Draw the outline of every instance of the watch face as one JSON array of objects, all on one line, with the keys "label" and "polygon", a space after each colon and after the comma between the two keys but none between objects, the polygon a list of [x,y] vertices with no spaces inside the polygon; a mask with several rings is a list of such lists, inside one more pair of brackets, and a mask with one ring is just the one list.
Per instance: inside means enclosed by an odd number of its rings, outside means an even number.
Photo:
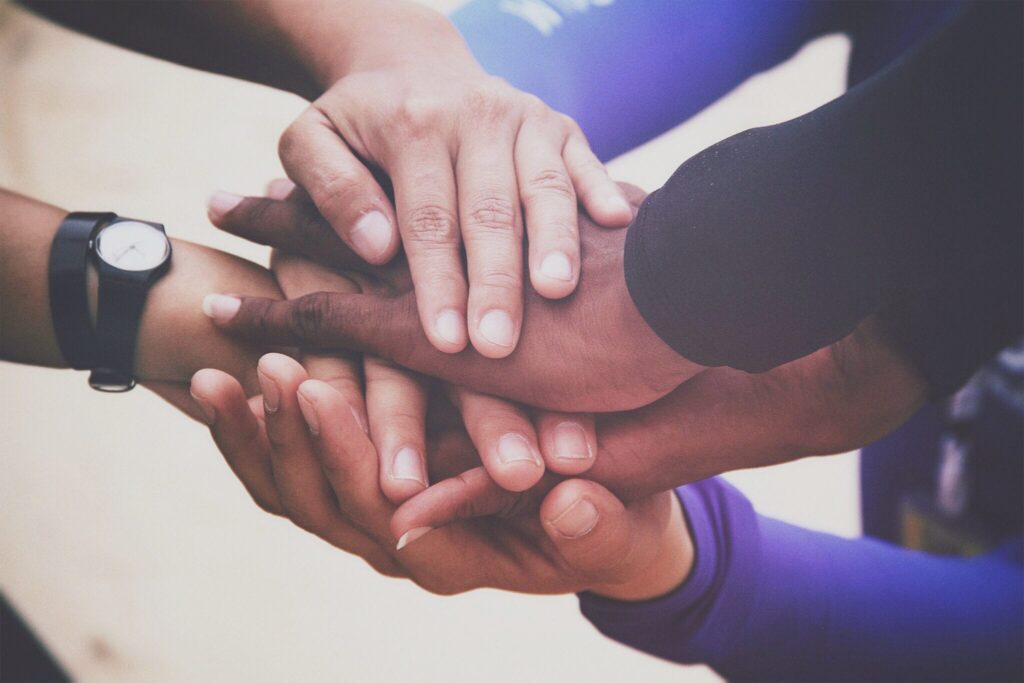
[{"label": "watch face", "polygon": [[135,271],[144,271],[151,270],[159,266],[168,258],[170,251],[170,243],[165,234],[153,226],[137,221],[122,221],[111,224],[100,231],[95,240],[95,252],[107,263],[122,270]]}]

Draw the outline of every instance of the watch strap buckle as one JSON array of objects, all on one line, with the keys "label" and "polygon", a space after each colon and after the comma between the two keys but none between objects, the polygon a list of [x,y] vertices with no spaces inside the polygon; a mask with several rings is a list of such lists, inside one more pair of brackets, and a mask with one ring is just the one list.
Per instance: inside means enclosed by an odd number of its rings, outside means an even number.
[{"label": "watch strap buckle", "polygon": [[95,368],[91,371],[88,382],[91,388],[98,391],[109,393],[120,393],[130,391],[136,384],[135,377],[130,374],[119,370],[107,368]]}]

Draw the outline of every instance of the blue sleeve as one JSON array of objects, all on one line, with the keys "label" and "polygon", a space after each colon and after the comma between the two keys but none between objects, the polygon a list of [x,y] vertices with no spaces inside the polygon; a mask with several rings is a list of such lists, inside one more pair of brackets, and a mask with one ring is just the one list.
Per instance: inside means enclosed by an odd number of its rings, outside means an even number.
[{"label": "blue sleeve", "polygon": [[753,74],[781,62],[814,35],[826,31],[836,19],[835,4],[802,1],[778,3],[747,0],[589,0],[569,2],[562,0],[474,0],[450,15],[483,68],[520,89],[535,94],[553,108],[576,119],[598,157],[609,159],[665,132],[700,111]]},{"label": "blue sleeve", "polygon": [[690,577],[674,593],[647,603],[623,603],[588,594],[580,595],[582,612],[603,634],[635,648],[679,663],[706,663],[730,680],[820,681],[825,680],[1020,680],[1024,673],[1024,580],[1020,542],[993,554],[971,559],[941,557],[902,549],[870,539],[845,539],[804,529],[757,515],[741,493],[720,480],[713,479],[678,489],[698,553]]}]

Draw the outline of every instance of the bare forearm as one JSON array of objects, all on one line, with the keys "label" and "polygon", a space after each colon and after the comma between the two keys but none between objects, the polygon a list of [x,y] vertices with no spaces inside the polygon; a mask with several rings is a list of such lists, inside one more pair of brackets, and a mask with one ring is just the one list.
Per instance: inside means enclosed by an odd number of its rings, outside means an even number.
[{"label": "bare forearm", "polygon": [[247,21],[277,33],[322,88],[357,70],[374,68],[384,63],[393,64],[406,60],[414,66],[421,61],[423,54],[444,55],[447,60],[474,62],[458,31],[442,14],[407,0],[299,0],[235,0],[236,11],[245,16]]},{"label": "bare forearm", "polygon": [[[234,342],[215,329],[201,311],[201,302],[207,292],[224,290],[261,292],[263,296],[280,297],[280,292],[269,271],[243,259],[187,242],[174,240],[174,254],[171,270],[150,289],[140,326],[136,355],[136,371],[140,379],[184,381],[202,367],[217,367],[239,378],[249,387],[256,387],[252,373],[258,350]],[[29,364],[56,367],[67,366],[56,342],[50,311],[48,279],[48,263],[52,240],[67,212],[62,209],[0,189],[0,359]],[[89,299],[95,308],[97,283],[93,272],[89,280]]]},{"label": "bare forearm", "polygon": [[240,2],[136,2],[132,0],[108,0],[100,2],[80,2],[76,0],[20,0],[21,4],[38,14],[69,28],[124,48],[193,68],[264,84],[308,97],[318,94],[310,73],[289,47],[290,41],[270,23],[251,18]]},{"label": "bare forearm", "polygon": [[357,0],[233,0],[222,2],[136,2],[132,0],[108,0],[88,3],[75,0],[20,0],[22,4],[39,14],[72,29],[125,48],[182,65],[280,88],[311,99],[319,95],[325,87],[361,64],[384,55],[398,59],[411,43],[428,41],[437,49],[450,45],[461,51],[462,42],[456,31],[441,14],[407,1],[383,0],[368,3]]},{"label": "bare forearm", "polygon": [[0,189],[0,359],[45,366],[64,367],[65,362],[58,348],[51,321],[47,282],[49,246],[66,212],[56,207]]}]

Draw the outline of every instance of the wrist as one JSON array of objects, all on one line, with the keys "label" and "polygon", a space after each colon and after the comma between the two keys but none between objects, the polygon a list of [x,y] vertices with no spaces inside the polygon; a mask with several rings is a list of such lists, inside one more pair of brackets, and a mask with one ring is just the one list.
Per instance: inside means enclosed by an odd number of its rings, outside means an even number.
[{"label": "wrist", "polygon": [[617,329],[622,330],[631,330],[635,348],[643,350],[644,361],[642,371],[647,382],[662,393],[668,393],[707,368],[688,359],[675,350],[663,339],[642,314],[627,283],[625,259],[619,261],[619,269],[617,287],[618,305],[621,312]]},{"label": "wrist", "polygon": [[293,32],[296,53],[322,91],[350,74],[396,66],[422,67],[425,60],[442,62],[447,70],[464,63],[476,69],[476,62],[458,31],[444,15],[416,3],[400,1],[360,3],[354,8],[348,3],[331,3],[320,12],[310,17],[316,28]]},{"label": "wrist", "polygon": [[255,367],[260,349],[236,341],[220,332],[202,312],[202,301],[209,292],[227,291],[268,298],[281,298],[281,293],[269,271],[253,263],[219,251],[184,241],[173,240],[174,261],[170,270],[150,291],[140,325],[136,354],[136,371],[140,380],[187,381],[198,370],[204,368],[219,369],[238,378],[247,389],[256,388]]},{"label": "wrist", "polygon": [[[197,370],[208,367],[219,369],[238,378],[248,390],[256,388],[255,367],[259,355],[257,349],[235,342],[215,329],[201,309],[203,297],[211,291],[235,291],[262,297],[281,298],[280,290],[266,269],[228,254],[188,242],[172,239],[174,258],[170,270],[149,290],[140,322],[135,354],[135,373],[139,381],[188,381]],[[94,264],[90,261],[87,277],[88,297],[92,319],[95,326],[98,297],[98,275]]]}]

